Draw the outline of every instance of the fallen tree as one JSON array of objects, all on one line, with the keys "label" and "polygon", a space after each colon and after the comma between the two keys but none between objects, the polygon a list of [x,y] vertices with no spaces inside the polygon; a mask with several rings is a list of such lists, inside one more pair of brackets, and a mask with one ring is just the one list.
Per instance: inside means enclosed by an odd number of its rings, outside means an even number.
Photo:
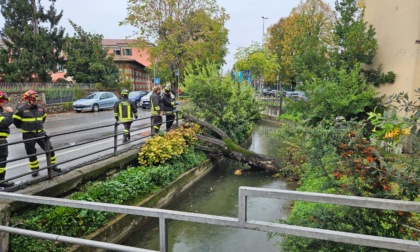
[{"label": "fallen tree", "polygon": [[218,128],[213,125],[206,122],[198,119],[184,112],[182,116],[185,122],[192,122],[197,124],[215,133],[219,138],[214,137],[209,135],[203,135],[197,134],[199,141],[194,145],[199,149],[204,151],[212,155],[224,156],[225,157],[230,158],[245,164],[251,167],[251,169],[262,169],[271,172],[276,173],[280,171],[280,160],[267,157],[267,156],[250,151],[234,143],[227,134]]}]

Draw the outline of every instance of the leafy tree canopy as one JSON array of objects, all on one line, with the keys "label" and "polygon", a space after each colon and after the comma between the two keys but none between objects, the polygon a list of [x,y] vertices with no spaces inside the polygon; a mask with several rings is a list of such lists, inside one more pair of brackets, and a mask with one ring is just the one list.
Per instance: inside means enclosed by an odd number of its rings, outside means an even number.
[{"label": "leafy tree canopy", "polygon": [[[139,35],[138,44],[139,48],[146,48],[150,52],[151,60],[154,64],[157,72],[162,79],[167,80],[174,80],[175,76],[175,70],[179,71],[181,78],[186,65],[190,62],[197,60],[203,62],[209,60],[220,65],[224,63],[223,59],[227,52],[228,32],[224,25],[229,17],[223,8],[219,8],[215,0],[183,0],[179,1],[165,0],[144,0],[140,1],[134,0],[128,0],[128,14],[125,20],[120,24],[128,24],[140,29],[136,35]],[[150,43],[156,44],[150,48]]]},{"label": "leafy tree canopy", "polygon": [[108,87],[115,85],[118,81],[119,77],[119,71],[113,60],[113,56],[107,53],[107,49],[102,46],[103,35],[93,34],[84,31],[81,27],[70,21],[75,31],[74,36],[70,38],[68,38],[64,47],[64,51],[67,59],[65,66],[67,71],[66,76],[72,76],[74,80],[80,83],[101,83],[103,86]]},{"label": "leafy tree canopy", "polygon": [[259,111],[259,106],[254,96],[253,89],[247,83],[234,83],[230,77],[222,77],[218,69],[218,64],[215,63],[203,65],[197,63],[193,64],[189,64],[186,69],[185,84],[185,92],[189,93],[190,103],[189,113],[208,122],[224,131],[232,140],[238,143],[243,141],[250,134],[255,122],[261,119]]},{"label": "leafy tree canopy", "polygon": [[236,62],[234,67],[236,71],[240,71],[249,70],[252,77],[255,78],[262,76],[268,82],[274,83],[279,72],[279,67],[277,55],[273,54],[268,50],[263,48],[255,41],[251,46],[242,48],[238,48],[235,56]]},{"label": "leafy tree canopy", "polygon": [[56,0],[47,0],[51,3],[48,9],[41,5],[41,1],[15,0],[0,0],[1,12],[5,20],[4,26],[0,32],[1,38],[5,45],[5,48],[0,49],[0,70],[4,76],[5,80],[11,82],[29,82],[38,81],[45,82],[51,80],[51,73],[57,71],[57,66],[63,63],[63,57],[61,53],[65,39],[64,34],[64,28],[57,26],[62,16],[62,11],[58,13],[54,6]]}]

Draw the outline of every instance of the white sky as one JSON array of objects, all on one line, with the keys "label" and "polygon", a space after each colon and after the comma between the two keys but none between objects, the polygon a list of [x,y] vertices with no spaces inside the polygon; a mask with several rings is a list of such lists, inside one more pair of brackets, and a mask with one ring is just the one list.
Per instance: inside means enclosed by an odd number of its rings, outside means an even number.
[{"label": "white sky", "polygon": [[[287,17],[293,7],[297,7],[302,0],[216,0],[220,7],[224,7],[230,16],[230,20],[225,24],[229,32],[229,53],[225,59],[227,64],[225,70],[230,69],[234,62],[234,55],[238,47],[246,47],[250,45],[255,41],[261,43],[263,34],[263,16],[269,18],[264,20],[264,31],[269,26],[275,23],[282,17]],[[102,34],[105,38],[112,39],[125,38],[131,35],[135,28],[128,26],[119,26],[118,22],[123,20],[126,16],[127,0],[57,0],[55,5],[57,10],[63,10],[63,17],[61,20],[61,24],[69,35],[73,35],[73,30],[68,21],[69,18],[88,32]],[[335,0],[323,0],[333,8]],[[3,28],[4,18],[0,15],[0,27]],[[41,1],[48,6],[45,0]]]}]

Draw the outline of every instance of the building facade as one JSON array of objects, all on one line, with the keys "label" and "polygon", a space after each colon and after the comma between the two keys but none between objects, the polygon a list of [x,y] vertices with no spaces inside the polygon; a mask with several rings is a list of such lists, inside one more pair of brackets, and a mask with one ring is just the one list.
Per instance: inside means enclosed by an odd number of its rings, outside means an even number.
[{"label": "building facade", "polygon": [[140,90],[145,91],[152,90],[153,86],[153,79],[147,71],[147,67],[151,64],[149,59],[150,57],[146,50],[142,50],[134,46],[135,40],[121,39],[102,39],[102,45],[108,49],[108,53],[114,54],[114,61],[120,71],[120,79],[127,80],[133,84],[133,90]]},{"label": "building facade", "polygon": [[420,88],[420,0],[363,0],[366,7],[365,16],[365,21],[372,25],[375,29],[379,48],[373,63],[375,69],[378,65],[382,64],[384,72],[393,71],[396,75],[396,79],[394,84],[385,84],[378,88],[378,92],[382,95],[389,95],[404,92],[408,93],[410,100],[414,101],[420,98],[414,91]]}]

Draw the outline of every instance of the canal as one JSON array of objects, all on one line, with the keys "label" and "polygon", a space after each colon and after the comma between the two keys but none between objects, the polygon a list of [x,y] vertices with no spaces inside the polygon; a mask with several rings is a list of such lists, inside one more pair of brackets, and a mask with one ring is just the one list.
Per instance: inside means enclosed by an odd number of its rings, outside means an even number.
[{"label": "canal", "polygon": [[[238,217],[238,187],[245,186],[295,190],[296,185],[283,179],[275,178],[265,173],[250,173],[244,172],[240,175],[235,175],[236,170],[244,170],[248,167],[231,160],[220,160],[214,170],[174,204],[167,209],[231,217]],[[170,221],[168,227],[168,243],[169,251],[184,252],[191,251],[261,251],[268,252],[280,250],[277,244],[280,238],[276,237],[269,239],[267,233],[258,231],[237,229],[205,224],[176,221]],[[248,202],[248,218],[252,220],[273,221],[280,219],[286,219],[289,210],[290,202],[279,199],[250,198]],[[262,122],[254,131],[252,135],[252,142],[249,149],[255,152],[275,157],[281,143],[272,136],[272,132],[279,126],[268,122]],[[147,249],[159,250],[158,220],[153,220],[143,229],[134,234],[123,244]]]}]

